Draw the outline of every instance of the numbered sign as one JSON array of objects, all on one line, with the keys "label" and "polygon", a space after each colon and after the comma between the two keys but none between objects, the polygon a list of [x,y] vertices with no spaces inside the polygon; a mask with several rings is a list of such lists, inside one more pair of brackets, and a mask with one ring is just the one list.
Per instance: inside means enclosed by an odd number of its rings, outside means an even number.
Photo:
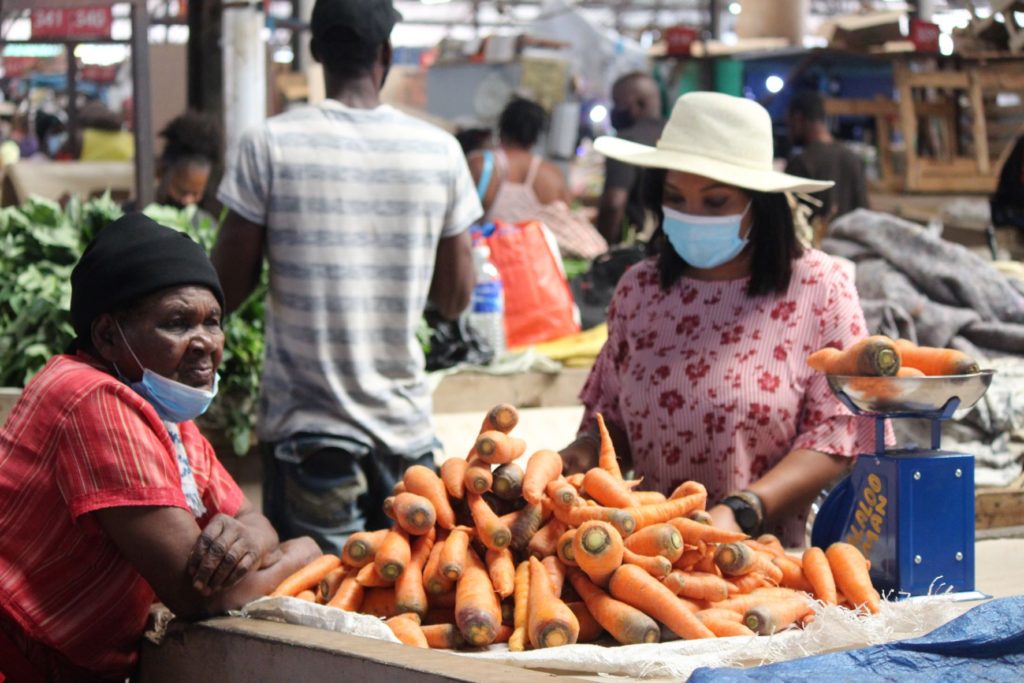
[{"label": "numbered sign", "polygon": [[110,37],[112,22],[112,12],[109,6],[101,7],[52,8],[31,10],[31,34],[33,39],[90,39]]}]

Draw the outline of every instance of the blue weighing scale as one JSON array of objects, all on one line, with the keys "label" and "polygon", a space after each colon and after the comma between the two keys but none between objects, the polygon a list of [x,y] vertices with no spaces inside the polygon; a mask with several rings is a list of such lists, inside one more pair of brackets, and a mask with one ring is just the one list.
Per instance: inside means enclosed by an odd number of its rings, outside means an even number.
[{"label": "blue weighing scale", "polygon": [[[883,595],[896,598],[951,591],[963,599],[984,597],[975,591],[975,520],[974,458],[969,454],[940,450],[941,422],[950,419],[957,410],[973,407],[992,383],[993,370],[968,375],[943,377],[875,378],[827,376],[831,390],[854,415],[876,419],[876,452],[859,455],[851,473],[828,494],[814,518],[810,538],[811,545],[827,548],[832,542],[845,541],[858,547],[870,561],[872,582]],[[887,418],[927,419],[931,421],[931,448],[909,447],[886,450],[884,439]]]}]

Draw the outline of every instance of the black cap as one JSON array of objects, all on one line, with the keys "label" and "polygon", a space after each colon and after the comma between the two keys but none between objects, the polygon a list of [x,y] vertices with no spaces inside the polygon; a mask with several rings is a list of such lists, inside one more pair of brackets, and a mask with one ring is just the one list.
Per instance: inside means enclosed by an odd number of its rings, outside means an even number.
[{"label": "black cap", "polygon": [[314,37],[322,36],[330,30],[337,27],[346,27],[368,43],[383,43],[388,39],[395,24],[402,19],[402,15],[393,7],[391,0],[316,0],[312,13],[311,24],[311,32]]},{"label": "black cap", "polygon": [[208,286],[223,308],[224,298],[218,276],[204,249],[187,235],[159,224],[141,213],[128,213],[103,228],[89,244],[71,274],[72,291],[70,308],[72,325],[80,340],[90,338],[92,322],[101,314],[112,312],[145,296],[170,287],[193,285]]}]

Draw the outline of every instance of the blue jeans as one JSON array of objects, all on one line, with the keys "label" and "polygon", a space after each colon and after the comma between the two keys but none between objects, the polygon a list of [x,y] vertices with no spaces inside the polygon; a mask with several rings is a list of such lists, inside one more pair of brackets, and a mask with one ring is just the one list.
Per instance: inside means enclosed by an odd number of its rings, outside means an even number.
[{"label": "blue jeans", "polygon": [[347,539],[353,532],[391,527],[391,521],[382,512],[382,503],[407,468],[417,463],[435,469],[432,452],[410,457],[375,449],[343,437],[319,434],[300,433],[281,441],[262,445],[264,469],[263,492],[263,511],[283,540],[310,535],[324,552],[339,554]]}]

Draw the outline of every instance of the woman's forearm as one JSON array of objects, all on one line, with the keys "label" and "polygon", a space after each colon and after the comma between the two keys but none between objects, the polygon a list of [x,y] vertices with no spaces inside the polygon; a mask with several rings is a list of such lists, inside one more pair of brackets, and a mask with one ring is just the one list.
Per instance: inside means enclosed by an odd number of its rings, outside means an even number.
[{"label": "woman's forearm", "polygon": [[852,461],[849,457],[835,455],[804,449],[791,451],[760,479],[746,488],[759,496],[763,504],[766,524],[774,523],[800,513],[807,509],[821,491],[832,482],[846,473]]}]

